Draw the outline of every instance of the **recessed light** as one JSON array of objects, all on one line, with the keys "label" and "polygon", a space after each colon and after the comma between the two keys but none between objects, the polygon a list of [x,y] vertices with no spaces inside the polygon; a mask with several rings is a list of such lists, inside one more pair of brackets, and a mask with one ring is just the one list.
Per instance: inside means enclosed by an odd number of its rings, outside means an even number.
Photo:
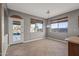
[{"label": "recessed light", "polygon": [[45,13],[49,14],[51,12],[49,10]]}]

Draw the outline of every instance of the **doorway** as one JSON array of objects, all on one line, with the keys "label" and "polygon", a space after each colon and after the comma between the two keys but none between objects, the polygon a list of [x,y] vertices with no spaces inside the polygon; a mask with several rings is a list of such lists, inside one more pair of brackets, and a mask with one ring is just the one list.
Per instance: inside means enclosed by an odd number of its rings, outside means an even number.
[{"label": "doorway", "polygon": [[16,17],[10,17],[9,20],[9,42],[10,46],[12,44],[22,43],[24,40],[24,20],[20,18],[16,18],[18,17],[14,18]]}]

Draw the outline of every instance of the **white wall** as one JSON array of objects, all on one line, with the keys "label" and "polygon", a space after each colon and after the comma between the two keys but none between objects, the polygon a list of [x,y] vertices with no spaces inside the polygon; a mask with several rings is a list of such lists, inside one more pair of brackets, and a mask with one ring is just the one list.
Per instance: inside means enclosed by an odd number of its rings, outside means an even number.
[{"label": "white wall", "polygon": [[[51,37],[59,39],[63,39],[63,41],[66,37],[75,36],[79,35],[79,31],[78,22],[79,10],[79,9],[77,10],[76,10],[63,14],[53,17],[47,20],[51,20],[61,18],[66,16],[70,17],[68,19],[68,33],[55,32],[50,32],[50,29],[46,30],[48,31],[46,32],[48,37]],[[49,25],[49,22],[48,23]]]}]

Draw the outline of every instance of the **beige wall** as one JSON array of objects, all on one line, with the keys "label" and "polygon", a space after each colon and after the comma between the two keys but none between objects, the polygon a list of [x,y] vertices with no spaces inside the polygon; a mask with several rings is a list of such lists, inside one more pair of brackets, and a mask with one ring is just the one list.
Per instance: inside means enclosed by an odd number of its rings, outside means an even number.
[{"label": "beige wall", "polygon": [[1,13],[2,5],[0,2],[0,56],[1,54],[2,51],[1,51],[2,39],[1,27],[1,15],[2,17]]},{"label": "beige wall", "polygon": [[12,10],[9,9],[8,12],[9,12],[9,16],[13,15],[17,15],[21,16],[24,20],[24,40],[26,41],[34,39],[43,38],[45,37],[45,23],[42,25],[44,25],[43,28],[43,32],[40,32],[30,33],[30,23],[31,25],[30,21],[32,17],[33,18],[40,20],[44,20],[43,21],[45,20],[42,18],[41,18],[34,16],[30,15],[20,12]]},{"label": "beige wall", "polygon": [[8,11],[5,3],[4,15],[4,35],[8,34]]},{"label": "beige wall", "polygon": [[2,4],[2,13],[1,11],[2,15],[1,17],[2,17],[1,21],[2,29],[1,27],[2,31],[2,55],[5,55],[6,51],[8,47],[8,13],[6,4]]},{"label": "beige wall", "polygon": [[[55,32],[50,32],[50,29],[46,30],[48,31],[46,32],[48,37],[51,37],[59,39],[63,39],[63,40],[67,37],[71,36],[75,36],[79,35],[79,31],[78,22],[79,10],[79,9],[77,10],[76,10],[63,14],[53,17],[47,20],[51,20],[61,18],[66,16],[70,17],[68,19],[68,33]],[[48,22],[48,24],[49,24],[49,23]]]}]

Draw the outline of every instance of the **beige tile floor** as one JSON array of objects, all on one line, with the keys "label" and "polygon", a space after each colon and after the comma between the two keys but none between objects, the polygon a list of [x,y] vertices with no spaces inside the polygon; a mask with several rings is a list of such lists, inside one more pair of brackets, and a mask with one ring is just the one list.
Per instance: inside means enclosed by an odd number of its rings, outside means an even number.
[{"label": "beige tile floor", "polygon": [[35,41],[27,43],[19,44],[13,45],[9,47],[7,51],[6,56],[67,56],[68,55],[68,51],[67,48],[68,50],[67,43],[65,43],[53,40],[43,39],[41,40]]}]

